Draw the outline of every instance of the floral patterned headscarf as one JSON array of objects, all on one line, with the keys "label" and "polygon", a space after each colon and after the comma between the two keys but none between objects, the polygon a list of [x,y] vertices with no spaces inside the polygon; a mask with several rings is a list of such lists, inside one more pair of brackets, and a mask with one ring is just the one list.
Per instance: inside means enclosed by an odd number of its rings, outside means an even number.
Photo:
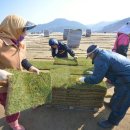
[{"label": "floral patterned headscarf", "polygon": [[21,35],[23,32],[23,30],[27,22],[28,21],[25,21],[22,17],[14,15],[10,15],[8,16],[4,19],[0,25],[0,37],[2,37],[14,40],[18,40]]}]

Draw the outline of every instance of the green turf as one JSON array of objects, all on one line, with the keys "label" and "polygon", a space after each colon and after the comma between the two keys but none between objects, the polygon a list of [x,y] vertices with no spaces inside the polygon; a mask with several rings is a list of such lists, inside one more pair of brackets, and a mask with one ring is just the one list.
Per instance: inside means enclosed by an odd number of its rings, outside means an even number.
[{"label": "green turf", "polygon": [[60,68],[53,69],[50,71],[51,75],[51,82],[52,88],[61,88],[64,87],[62,88],[67,88],[69,83],[68,83],[70,75],[70,68],[68,67],[62,67]]},{"label": "green turf", "polygon": [[83,107],[89,107],[93,108],[94,107],[98,108],[102,107],[103,103],[103,100],[106,93],[106,83],[102,81],[102,82],[93,85],[91,84],[80,83],[78,80],[78,78],[82,76],[86,76],[90,75],[88,71],[92,71],[93,67],[90,61],[91,60],[85,60],[85,62],[83,62],[83,59],[79,59],[77,63],[81,65],[75,66],[67,66],[56,68],[52,70],[51,70],[52,88],[52,104],[55,105],[59,105]]},{"label": "green turf", "polygon": [[[104,82],[103,81],[95,85],[91,84],[87,84],[78,82],[78,78],[81,77],[82,75],[71,75],[71,69],[70,67],[66,68],[68,67],[62,67],[64,68],[59,68],[51,70],[52,87],[53,88],[71,88],[78,89],[76,88],[85,89],[87,88],[92,89],[90,88],[94,89],[98,88],[102,89],[106,89],[106,83]],[[88,75],[84,75],[83,76],[87,76]]]},{"label": "green turf", "polygon": [[54,58],[54,65],[64,65],[77,66],[78,65],[78,61],[71,58]]},{"label": "green turf", "polygon": [[30,63],[31,61],[31,65],[32,63],[34,67],[35,66],[40,69],[43,70],[49,70],[53,68],[54,68],[53,63],[55,61],[51,60],[50,61],[44,60],[40,60],[42,61],[36,60],[31,60]]},{"label": "green turf", "polygon": [[51,102],[51,91],[52,93],[51,84],[50,73],[40,73],[40,75],[36,75],[38,74],[24,72],[16,71],[12,70],[14,71],[11,71],[14,75],[10,77],[9,82],[10,80],[10,85],[9,85],[7,98],[6,107],[6,114],[9,115],[29,108],[32,107],[44,104],[50,102]]},{"label": "green turf", "polygon": [[7,97],[6,114],[10,114],[27,109],[31,107],[39,105],[48,103],[57,104],[84,106],[93,106],[101,107],[106,91],[106,84],[102,81],[101,83],[94,85],[81,83],[76,80],[80,77],[88,75],[90,74],[86,71],[91,71],[93,68],[91,62],[92,61],[85,58],[78,58],[76,62],[74,60],[70,59],[60,59],[56,58],[56,59],[49,61],[44,61],[32,60],[31,63],[36,67],[42,70],[48,70],[51,72],[49,73],[40,73],[40,75],[38,75],[30,73],[11,70],[10,70],[14,75],[10,78],[11,84],[10,82],[9,92]]}]

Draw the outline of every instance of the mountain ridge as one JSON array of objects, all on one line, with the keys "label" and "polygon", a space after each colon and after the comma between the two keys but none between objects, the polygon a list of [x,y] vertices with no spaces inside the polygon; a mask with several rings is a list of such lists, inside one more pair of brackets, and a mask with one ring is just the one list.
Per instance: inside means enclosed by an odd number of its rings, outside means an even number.
[{"label": "mountain ridge", "polygon": [[38,32],[42,33],[45,30],[49,30],[49,32],[63,32],[65,28],[66,29],[82,29],[82,31],[86,31],[86,29],[91,29],[93,33],[94,32],[107,32],[111,33],[116,31],[123,25],[129,21],[130,21],[130,17],[116,21],[112,21],[108,22],[103,21],[95,24],[91,24],[85,25],[79,22],[75,21],[71,21],[64,18],[59,18],[55,19],[52,21],[48,23],[42,24],[38,24],[35,28],[30,31],[32,32]]}]

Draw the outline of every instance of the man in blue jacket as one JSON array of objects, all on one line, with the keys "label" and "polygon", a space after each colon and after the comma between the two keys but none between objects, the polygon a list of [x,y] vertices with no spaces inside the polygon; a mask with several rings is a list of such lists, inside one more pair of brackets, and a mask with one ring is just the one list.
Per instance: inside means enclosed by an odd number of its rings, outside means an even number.
[{"label": "man in blue jacket", "polygon": [[90,57],[92,60],[93,65],[94,63],[94,67],[93,74],[88,76],[79,78],[79,81],[83,83],[90,84],[96,84],[102,81],[104,77],[105,77],[110,80],[115,87],[116,89],[116,91],[112,101],[111,108],[111,112],[107,120],[101,121],[98,122],[98,125],[103,128],[110,128],[115,126],[113,125],[118,125],[125,115],[130,105],[130,60],[123,56],[117,53],[107,50],[103,50],[98,48],[97,45],[92,45],[88,47],[87,52],[87,57]]},{"label": "man in blue jacket", "polygon": [[68,57],[68,53],[73,57],[75,58],[73,59],[77,59],[77,55],[76,57],[74,51],[70,48],[64,43],[57,40],[58,39],[51,38],[49,41],[49,45],[51,46],[52,56],[54,57],[63,58],[67,58]]}]

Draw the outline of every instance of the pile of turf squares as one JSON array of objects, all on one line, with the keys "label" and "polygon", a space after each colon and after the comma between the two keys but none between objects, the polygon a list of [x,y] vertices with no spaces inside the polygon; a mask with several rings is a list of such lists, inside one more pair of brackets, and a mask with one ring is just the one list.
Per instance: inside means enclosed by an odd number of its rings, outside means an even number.
[{"label": "pile of turf squares", "polygon": [[[6,106],[6,114],[8,115],[21,111],[25,110],[29,108],[39,106],[37,105],[47,104],[49,103],[55,105],[80,106],[93,107],[94,107],[98,108],[102,106],[103,100],[106,93],[106,84],[102,81],[101,83],[94,85],[87,84],[83,84],[78,82],[77,79],[82,76],[88,75],[87,71],[92,71],[93,67],[90,60],[86,60],[85,58],[78,58],[78,60],[77,61],[72,59],[61,59],[55,58],[54,60],[50,61],[41,61],[35,60],[31,61],[31,63],[42,71],[39,75],[35,74],[36,73],[23,72],[15,70],[7,70],[14,74],[9,78],[9,83],[7,99]],[[48,70],[48,72],[47,72],[43,70]]]},{"label": "pile of turf squares", "polygon": [[[103,103],[104,97],[106,94],[106,84],[104,82],[98,83],[100,84],[93,85],[76,82],[76,81],[79,77],[79,75],[69,75],[70,73],[69,68],[65,70],[65,67],[64,70],[66,71],[66,75],[64,75],[61,73],[61,68],[59,69],[52,70],[52,72],[54,76],[51,75],[52,83],[52,104],[55,105],[61,105],[61,104],[65,106],[83,107],[98,108],[102,107]],[[56,80],[54,79],[58,79],[58,83]],[[59,76],[58,72],[59,73],[61,74]],[[56,71],[55,73],[54,71]]]}]

